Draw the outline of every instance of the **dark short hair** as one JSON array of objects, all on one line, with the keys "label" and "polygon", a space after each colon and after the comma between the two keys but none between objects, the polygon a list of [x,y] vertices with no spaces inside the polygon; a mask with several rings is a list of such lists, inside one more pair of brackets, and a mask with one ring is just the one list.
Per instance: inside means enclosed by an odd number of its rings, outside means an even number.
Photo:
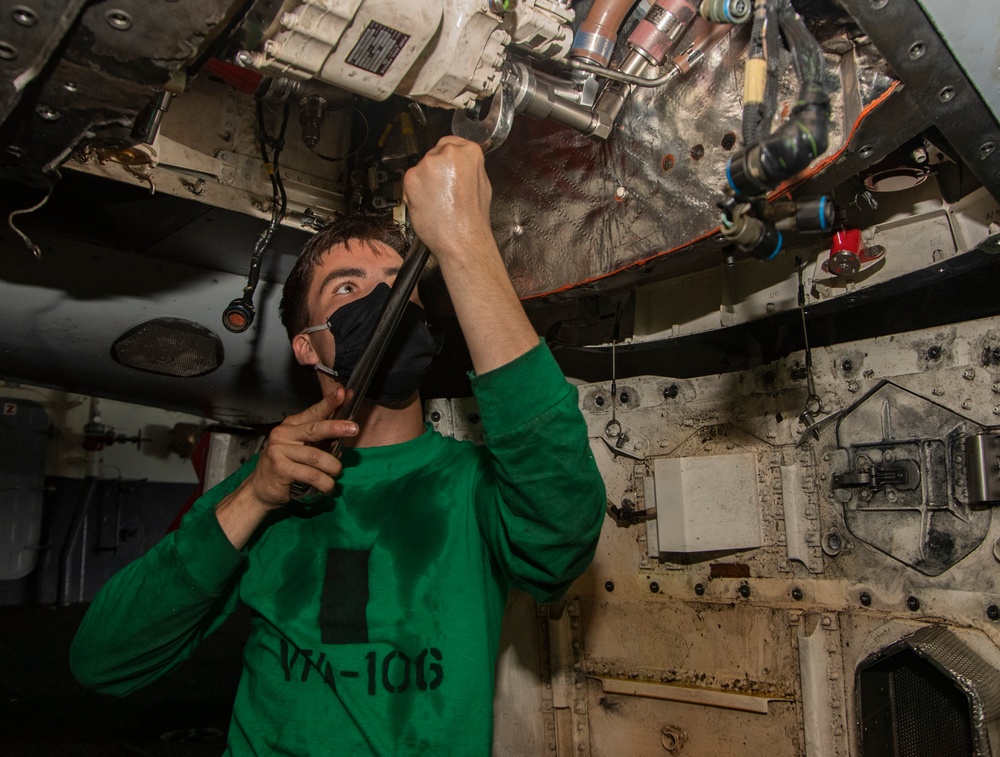
[{"label": "dark short hair", "polygon": [[367,215],[347,215],[336,219],[319,230],[303,247],[290,273],[285,282],[279,306],[280,317],[290,339],[310,325],[308,309],[308,294],[315,270],[325,253],[337,245],[345,245],[352,241],[364,243],[377,252],[376,243],[385,244],[403,256],[409,244],[401,227],[390,218]]}]

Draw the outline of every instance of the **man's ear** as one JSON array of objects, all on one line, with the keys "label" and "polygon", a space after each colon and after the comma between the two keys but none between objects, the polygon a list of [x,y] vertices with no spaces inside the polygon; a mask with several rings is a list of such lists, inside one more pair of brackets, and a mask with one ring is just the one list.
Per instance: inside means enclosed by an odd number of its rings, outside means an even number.
[{"label": "man's ear", "polygon": [[293,352],[298,363],[305,366],[315,365],[320,362],[320,358],[314,349],[311,340],[307,334],[296,334],[291,341]]}]

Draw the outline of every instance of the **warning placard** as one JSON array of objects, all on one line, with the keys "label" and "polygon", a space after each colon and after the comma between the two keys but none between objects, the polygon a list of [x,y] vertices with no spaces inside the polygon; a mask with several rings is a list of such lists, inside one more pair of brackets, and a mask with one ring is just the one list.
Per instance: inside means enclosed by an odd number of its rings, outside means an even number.
[{"label": "warning placard", "polygon": [[410,36],[401,32],[371,20],[345,61],[350,65],[365,70],[378,76],[383,76],[404,47]]}]

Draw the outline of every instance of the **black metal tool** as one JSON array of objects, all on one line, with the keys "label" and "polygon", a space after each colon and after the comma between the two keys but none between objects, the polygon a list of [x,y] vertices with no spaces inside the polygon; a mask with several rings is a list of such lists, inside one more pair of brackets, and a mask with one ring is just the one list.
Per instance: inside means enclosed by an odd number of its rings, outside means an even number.
[{"label": "black metal tool", "polygon": [[[333,420],[353,420],[361,402],[364,397],[401,320],[403,313],[429,257],[429,250],[420,240],[415,238],[406,254],[378,320],[369,343],[360,357],[357,365],[345,387],[347,399],[334,414]],[[308,498],[318,496],[312,486],[299,482],[293,482],[290,488],[292,498],[308,504]],[[335,456],[339,457],[343,441],[339,436],[331,441],[328,451]]]}]

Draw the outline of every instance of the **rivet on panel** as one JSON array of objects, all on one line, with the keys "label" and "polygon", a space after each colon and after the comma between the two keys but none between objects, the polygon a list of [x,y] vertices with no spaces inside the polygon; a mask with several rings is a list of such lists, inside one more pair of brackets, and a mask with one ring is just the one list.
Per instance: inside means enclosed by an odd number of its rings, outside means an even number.
[{"label": "rivet on panel", "polygon": [[105,15],[108,24],[117,30],[124,31],[128,31],[133,25],[132,17],[126,12],[120,9],[110,9]]},{"label": "rivet on panel", "polygon": [[33,10],[25,6],[15,6],[11,11],[11,15],[16,24],[26,27],[33,27],[37,24],[38,20],[37,16]]}]

